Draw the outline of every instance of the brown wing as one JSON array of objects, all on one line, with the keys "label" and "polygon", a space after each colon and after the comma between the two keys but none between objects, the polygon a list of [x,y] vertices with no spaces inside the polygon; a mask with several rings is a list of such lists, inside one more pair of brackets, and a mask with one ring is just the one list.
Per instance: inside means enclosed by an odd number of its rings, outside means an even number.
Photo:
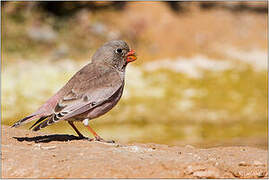
[{"label": "brown wing", "polygon": [[118,72],[114,69],[109,67],[103,66],[94,65],[81,70],[76,78],[69,80],[74,82],[73,85],[58,102],[54,110],[56,114],[59,114],[59,120],[67,119],[79,114],[83,113],[88,110],[99,105],[110,98],[123,84],[123,81],[120,76]]},{"label": "brown wing", "polygon": [[119,74],[115,69],[108,67],[98,65],[90,64],[83,68],[69,80],[69,82],[60,90],[65,92],[59,92],[64,94],[59,100],[54,109],[54,113],[50,117],[50,118],[38,125],[32,130],[36,131],[47,126],[59,121],[71,118],[75,116],[83,113],[91,109],[100,105],[105,102],[117,92],[123,85],[123,81]]}]

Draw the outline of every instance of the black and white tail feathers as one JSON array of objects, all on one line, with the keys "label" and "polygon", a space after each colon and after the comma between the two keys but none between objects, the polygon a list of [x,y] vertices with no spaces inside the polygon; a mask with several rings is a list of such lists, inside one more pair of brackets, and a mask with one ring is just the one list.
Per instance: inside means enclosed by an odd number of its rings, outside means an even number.
[{"label": "black and white tail feathers", "polygon": [[11,126],[12,127],[16,127],[21,125],[27,122],[29,122],[35,119],[40,118],[28,129],[32,129],[33,131],[37,131],[47,126],[55,123],[59,121],[63,116],[63,114],[59,113],[54,113],[50,115],[37,114],[39,115],[31,115],[24,118],[18,121]]},{"label": "black and white tail feathers", "polygon": [[[48,121],[53,118],[51,118],[47,120],[44,119],[48,119],[46,118],[51,117],[54,115],[42,115],[38,114],[40,115],[31,115],[24,118],[18,121],[11,126],[12,127],[17,127],[27,122],[29,122],[35,119],[40,118],[28,129],[32,129],[34,126],[34,131],[40,130],[42,128],[47,126],[48,125],[49,125],[53,123],[46,124],[48,123],[43,123]],[[36,124],[41,123],[38,125]]]},{"label": "black and white tail feathers", "polygon": [[44,116],[42,117],[33,124],[29,129],[31,129],[40,122],[47,118],[49,116]]},{"label": "black and white tail feathers", "polygon": [[[31,128],[34,126],[33,131],[37,131],[47,126],[55,123],[60,120],[56,114],[52,114],[54,115],[48,116],[46,117],[41,120],[40,121],[41,117]],[[45,119],[47,118],[48,118],[48,119],[42,122],[41,121]],[[38,123],[41,122],[41,123],[36,126],[35,125]]]},{"label": "black and white tail feathers", "polygon": [[38,115],[31,115],[29,116],[28,116],[18,121],[11,126],[11,127],[15,127],[19,126],[27,121],[32,121],[30,120],[35,119],[39,117],[35,117]]}]

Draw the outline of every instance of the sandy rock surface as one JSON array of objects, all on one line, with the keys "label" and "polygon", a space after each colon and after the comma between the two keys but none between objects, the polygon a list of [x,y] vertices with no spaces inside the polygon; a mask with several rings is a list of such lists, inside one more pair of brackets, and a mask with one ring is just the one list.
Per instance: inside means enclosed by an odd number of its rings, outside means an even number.
[{"label": "sandy rock surface", "polygon": [[44,133],[34,132],[18,128],[14,129],[6,126],[2,126],[2,178],[264,178],[268,177],[267,164],[267,151],[260,149],[248,147],[222,147],[206,149],[198,149],[189,145],[182,147],[171,146],[155,144],[121,144],[118,142],[114,144],[110,144],[77,139],[74,135],[45,135]]}]

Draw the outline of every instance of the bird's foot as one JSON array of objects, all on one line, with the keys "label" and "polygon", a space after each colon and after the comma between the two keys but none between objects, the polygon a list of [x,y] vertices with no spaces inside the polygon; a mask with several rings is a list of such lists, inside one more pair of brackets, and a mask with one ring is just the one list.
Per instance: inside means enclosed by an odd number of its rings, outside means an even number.
[{"label": "bird's foot", "polygon": [[109,143],[115,143],[115,141],[113,140],[105,140],[99,136],[96,136],[95,139],[95,141]]}]

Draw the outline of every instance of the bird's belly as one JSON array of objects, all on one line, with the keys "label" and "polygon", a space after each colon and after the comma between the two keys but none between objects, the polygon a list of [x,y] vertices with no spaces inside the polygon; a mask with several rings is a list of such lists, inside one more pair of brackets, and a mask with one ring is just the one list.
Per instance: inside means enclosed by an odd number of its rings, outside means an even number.
[{"label": "bird's belly", "polygon": [[117,104],[121,97],[123,89],[123,86],[120,91],[116,94],[113,96],[115,97],[110,100],[106,102],[99,106],[95,107],[95,108],[88,111],[87,111],[79,116],[78,119],[82,120],[87,118],[89,119],[93,119],[98,117],[104,114],[109,111]]},{"label": "bird's belly", "polygon": [[104,114],[109,111],[116,105],[118,101],[116,102],[109,102],[102,104],[102,105],[95,108],[87,113],[86,117],[90,119],[96,118]]}]

